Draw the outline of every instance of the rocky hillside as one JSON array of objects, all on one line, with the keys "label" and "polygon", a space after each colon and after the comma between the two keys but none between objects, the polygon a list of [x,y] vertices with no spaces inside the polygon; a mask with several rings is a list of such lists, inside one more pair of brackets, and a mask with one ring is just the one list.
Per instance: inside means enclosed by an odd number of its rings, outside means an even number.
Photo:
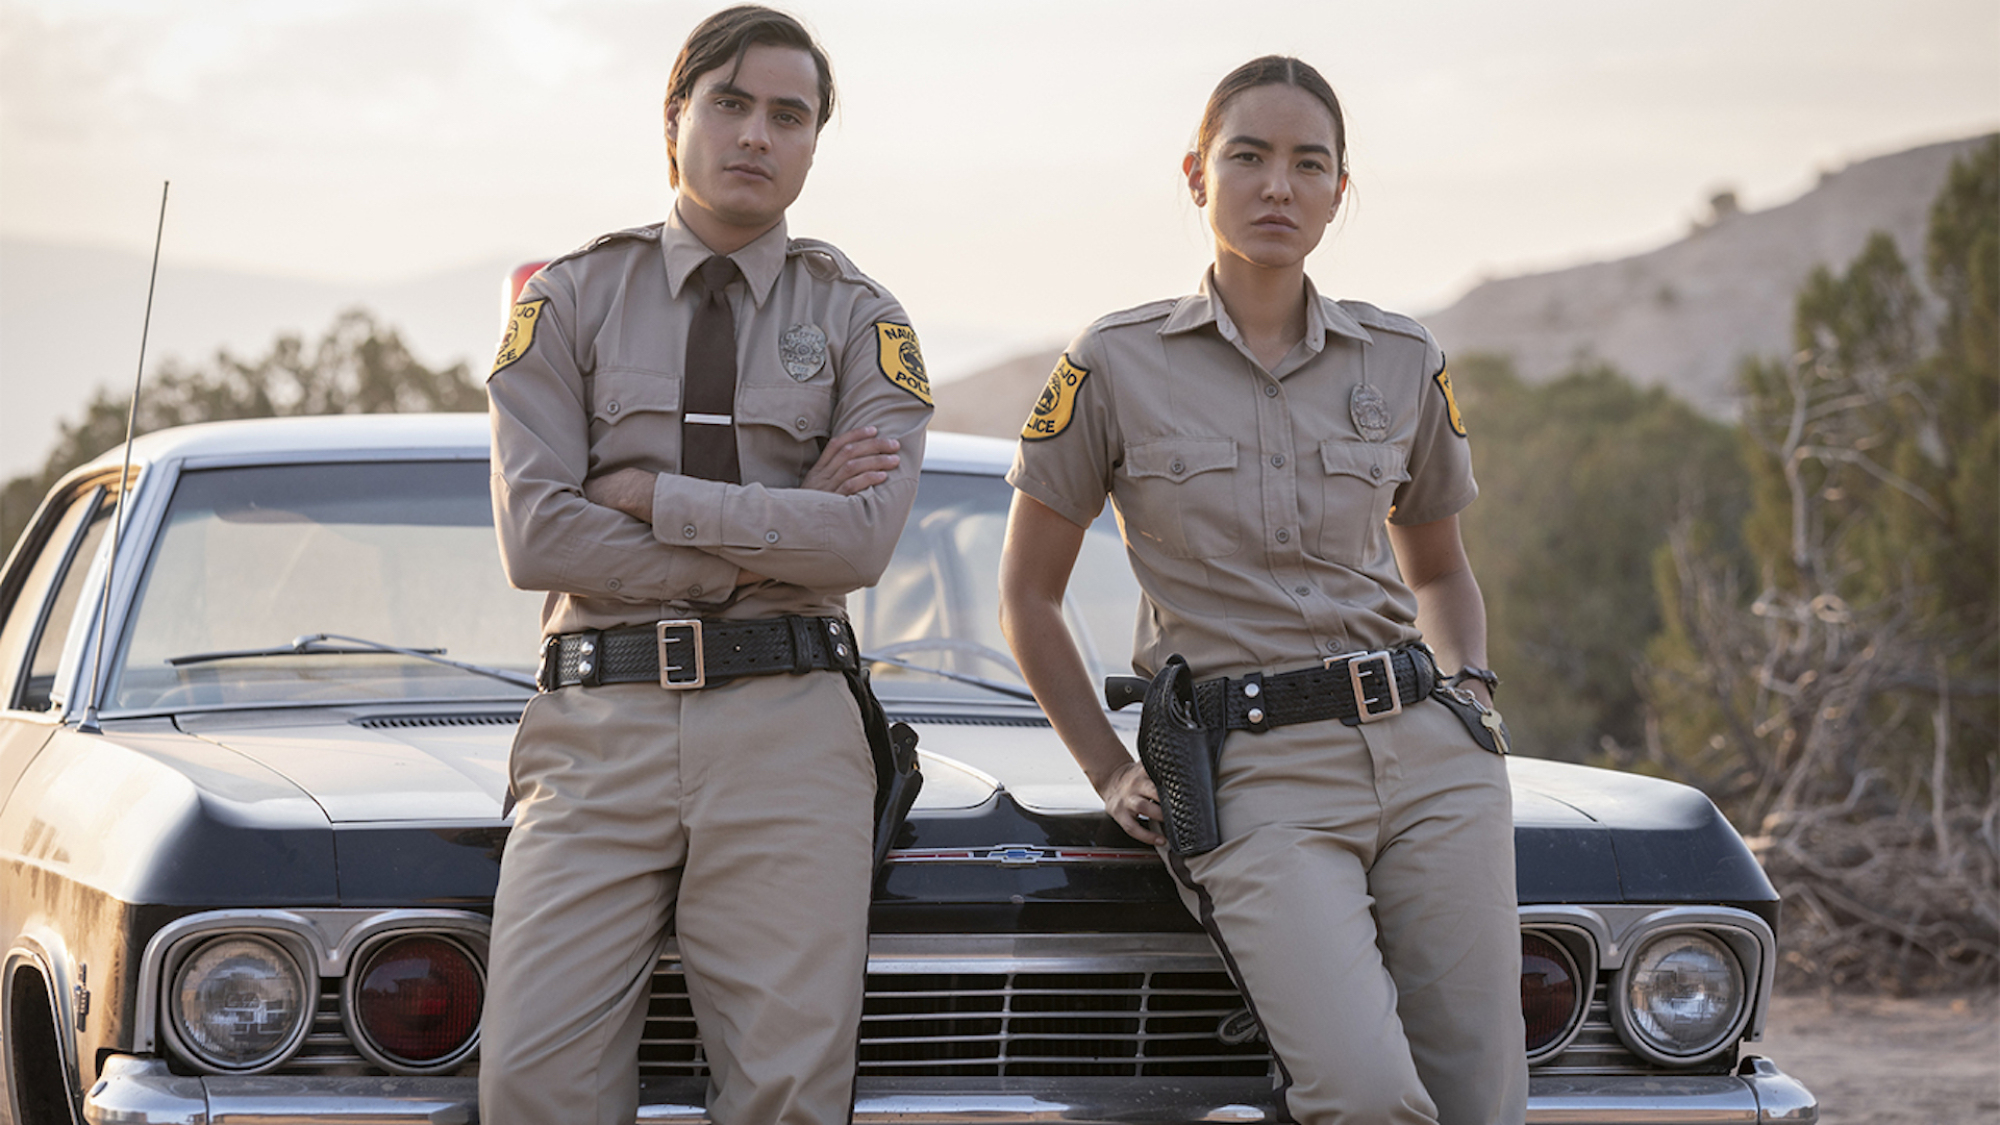
[{"label": "rocky hillside", "polygon": [[1424,318],[1450,353],[1489,352],[1511,356],[1524,377],[1548,379],[1590,360],[1606,360],[1641,383],[1666,385],[1711,414],[1733,413],[1735,373],[1744,356],[1789,354],[1793,305],[1799,287],[1815,266],[1845,267],[1877,229],[1889,232],[1921,282],[1929,210],[1952,164],[1985,138],[1932,145],[1861,162],[1825,176],[1813,190],[1789,203],[1758,212],[1737,211],[1732,196],[1719,196],[1708,219],[1680,241],[1637,257],[1482,283],[1448,308]]},{"label": "rocky hillside", "polygon": [[[1684,239],[1654,251],[1628,258],[1482,283],[1453,305],[1423,318],[1451,354],[1486,352],[1509,355],[1523,374],[1534,381],[1554,377],[1590,360],[1606,360],[1641,383],[1666,385],[1707,412],[1725,417],[1734,411],[1734,376],[1743,356],[1789,353],[1793,302],[1798,288],[1815,266],[1845,267],[1875,230],[1888,230],[1921,282],[1928,211],[1953,162],[1987,138],[1935,144],[1857,163],[1823,177],[1814,189],[1790,203],[1756,212],[1739,211],[1730,195],[1716,198],[1710,216]],[[1020,356],[937,388],[937,428],[1015,437],[1060,353],[1054,349]]]}]

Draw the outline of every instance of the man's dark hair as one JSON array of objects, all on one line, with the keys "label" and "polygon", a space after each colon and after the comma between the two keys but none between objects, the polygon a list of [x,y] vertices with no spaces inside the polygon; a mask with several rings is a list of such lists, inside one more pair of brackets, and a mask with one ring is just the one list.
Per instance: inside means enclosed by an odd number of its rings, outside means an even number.
[{"label": "man's dark hair", "polygon": [[[714,13],[692,30],[671,69],[663,111],[677,103],[687,103],[700,76],[725,66],[740,68],[745,52],[755,44],[797,49],[810,55],[818,75],[819,110],[815,123],[816,131],[824,129],[836,100],[829,59],[808,30],[793,16],[759,5],[739,5]],[[678,188],[677,146],[671,135],[667,139],[670,185]]]}]

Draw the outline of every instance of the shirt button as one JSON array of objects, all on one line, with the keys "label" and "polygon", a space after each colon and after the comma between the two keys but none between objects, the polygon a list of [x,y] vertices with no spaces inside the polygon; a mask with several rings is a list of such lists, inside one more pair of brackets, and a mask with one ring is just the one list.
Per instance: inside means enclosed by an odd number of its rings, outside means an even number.
[{"label": "shirt button", "polygon": [[1370,474],[1372,478],[1379,479],[1382,477],[1383,473],[1381,466],[1378,464],[1370,466]]},{"label": "shirt button", "polygon": [[1265,384],[1264,389],[1265,397],[1275,397],[1278,393],[1278,387],[1274,384]]},{"label": "shirt button", "polygon": [[1295,593],[1301,597],[1309,596],[1310,592],[1310,587],[1302,585],[1295,587]]},{"label": "shirt button", "polygon": [[1275,467],[1282,467],[1285,463],[1285,457],[1281,454],[1274,454],[1271,458],[1271,464]]},{"label": "shirt button", "polygon": [[1343,651],[1343,646],[1339,640],[1328,641],[1326,646],[1329,653],[1337,654]]},{"label": "shirt button", "polygon": [[809,425],[809,420],[803,416],[795,419],[795,427],[801,431],[805,431]]},{"label": "shirt button", "polygon": [[614,400],[608,403],[606,407],[607,413],[614,415],[618,414],[621,409],[620,403]]},{"label": "shirt button", "polygon": [[775,530],[767,530],[764,537],[767,543],[776,543],[780,538],[779,533]]},{"label": "shirt button", "polygon": [[622,588],[622,581],[617,578],[611,578],[607,580],[606,585],[609,590],[616,591]]},{"label": "shirt button", "polygon": [[689,587],[688,592],[688,597],[697,597],[702,594],[704,587],[698,584]]},{"label": "shirt button", "polygon": [[694,538],[697,534],[696,526],[692,524],[684,525],[683,532],[684,537],[690,539]]},{"label": "shirt button", "polygon": [[1290,535],[1288,530],[1282,528],[1277,530],[1276,535],[1277,542],[1284,543],[1289,543]]},{"label": "shirt button", "polygon": [[1171,472],[1177,474],[1184,472],[1184,463],[1179,460],[1174,460],[1169,467]]}]

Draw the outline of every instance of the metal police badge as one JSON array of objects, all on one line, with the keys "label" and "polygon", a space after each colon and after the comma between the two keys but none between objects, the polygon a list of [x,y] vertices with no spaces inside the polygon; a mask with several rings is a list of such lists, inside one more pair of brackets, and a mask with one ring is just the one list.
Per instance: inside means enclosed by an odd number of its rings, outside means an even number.
[{"label": "metal police badge", "polygon": [[827,338],[823,330],[813,323],[793,324],[782,333],[779,343],[780,357],[785,370],[797,381],[806,382],[823,367],[827,353]]},{"label": "metal police badge", "polygon": [[1381,442],[1387,437],[1393,418],[1385,396],[1376,388],[1364,382],[1355,386],[1350,394],[1350,414],[1355,427],[1364,439],[1371,442]]}]

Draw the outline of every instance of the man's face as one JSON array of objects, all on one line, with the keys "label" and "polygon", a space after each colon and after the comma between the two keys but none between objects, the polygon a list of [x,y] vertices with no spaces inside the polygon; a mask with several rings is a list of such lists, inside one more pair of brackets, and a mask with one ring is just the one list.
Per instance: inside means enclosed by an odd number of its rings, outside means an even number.
[{"label": "man's face", "polygon": [[818,74],[811,56],[803,50],[759,44],[745,50],[740,66],[719,67],[699,76],[688,99],[669,105],[667,131],[676,144],[681,218],[710,248],[726,254],[774,227],[801,191],[812,162],[817,140]]}]

